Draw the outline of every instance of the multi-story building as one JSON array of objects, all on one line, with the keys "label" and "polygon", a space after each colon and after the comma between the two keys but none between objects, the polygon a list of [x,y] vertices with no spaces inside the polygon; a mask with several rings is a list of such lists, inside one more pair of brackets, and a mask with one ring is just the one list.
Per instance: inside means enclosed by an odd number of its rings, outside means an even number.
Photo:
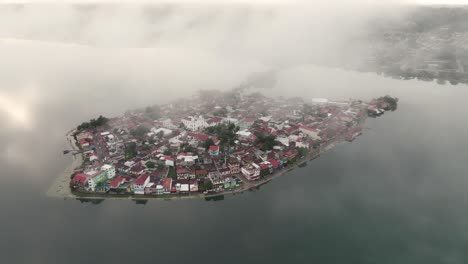
[{"label": "multi-story building", "polygon": [[242,174],[249,180],[251,181],[259,179],[260,175],[260,166],[254,163],[252,163],[249,165],[241,168],[241,170]]},{"label": "multi-story building", "polygon": [[115,166],[107,164],[106,164],[101,167],[101,171],[102,171],[106,174],[107,178],[107,179],[111,179],[115,177],[116,173]]},{"label": "multi-story building", "polygon": [[145,194],[145,187],[149,184],[150,180],[150,178],[149,174],[143,174],[137,178],[133,184],[133,189],[135,194]]},{"label": "multi-story building", "polygon": [[182,122],[183,124],[188,130],[193,131],[197,131],[201,129],[205,128],[209,126],[205,119],[204,120],[203,116],[190,116],[187,118],[182,119]]}]

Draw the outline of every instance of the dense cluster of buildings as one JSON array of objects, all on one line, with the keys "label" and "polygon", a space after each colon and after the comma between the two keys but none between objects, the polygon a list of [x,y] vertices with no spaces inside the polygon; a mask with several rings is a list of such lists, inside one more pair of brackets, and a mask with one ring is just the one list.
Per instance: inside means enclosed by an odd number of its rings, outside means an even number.
[{"label": "dense cluster of buildings", "polygon": [[331,142],[344,139],[351,141],[360,133],[360,126],[367,115],[367,105],[357,101],[341,102],[330,102],[324,99],[305,102],[301,98],[279,99],[269,98],[257,93],[248,93],[236,90],[226,92],[206,91],[188,100],[126,112],[125,115],[109,119],[104,126],[80,130],[75,133],[76,142],[84,158],[83,166],[72,176],[71,186],[75,191],[101,193],[147,195],[158,195],[221,192],[238,188],[261,180],[297,162],[301,157],[320,152],[322,146]]}]

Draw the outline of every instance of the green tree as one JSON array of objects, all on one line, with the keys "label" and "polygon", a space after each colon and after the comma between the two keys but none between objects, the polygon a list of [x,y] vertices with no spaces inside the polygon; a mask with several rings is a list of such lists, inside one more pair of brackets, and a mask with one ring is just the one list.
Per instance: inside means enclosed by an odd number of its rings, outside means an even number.
[{"label": "green tree", "polygon": [[149,133],[150,130],[147,128],[141,125],[137,127],[137,128],[130,131],[130,134],[134,137],[141,140],[144,138],[147,133]]},{"label": "green tree", "polygon": [[276,144],[276,137],[272,135],[264,135],[260,133],[256,132],[255,135],[257,138],[255,145],[261,144],[261,150],[272,150],[273,148]]},{"label": "green tree", "polygon": [[177,180],[177,175],[176,171],[174,167],[169,167],[168,177],[172,178],[173,180]]},{"label": "green tree", "polygon": [[130,143],[126,145],[125,152],[125,159],[130,159],[134,158],[137,154],[137,148],[136,143],[132,142],[130,142]]},{"label": "green tree", "polygon": [[204,145],[203,145],[205,149],[208,149],[210,146],[215,145],[213,140],[210,138],[208,139],[204,142]]},{"label": "green tree", "polygon": [[304,148],[303,149],[302,147],[297,149],[298,151],[298,156],[303,157],[307,155],[308,153],[308,149]]},{"label": "green tree", "polygon": [[200,183],[198,187],[201,192],[212,189],[213,187],[213,185],[211,181],[207,179],[204,182]]},{"label": "green tree", "polygon": [[156,165],[154,162],[150,161],[147,161],[149,162],[145,162],[147,163],[145,164],[147,168],[153,169],[157,166]]}]

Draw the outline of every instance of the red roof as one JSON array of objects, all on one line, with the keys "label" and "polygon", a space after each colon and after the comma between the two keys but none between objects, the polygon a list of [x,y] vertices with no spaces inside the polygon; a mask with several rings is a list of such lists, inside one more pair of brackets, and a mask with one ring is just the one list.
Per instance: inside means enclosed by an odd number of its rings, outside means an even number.
[{"label": "red roof", "polygon": [[75,183],[79,183],[84,184],[87,180],[88,176],[84,174],[78,173],[80,174],[77,174],[73,177],[72,182]]},{"label": "red roof", "polygon": [[310,127],[304,126],[300,126],[300,128],[311,131],[316,132],[317,132],[317,130]]},{"label": "red roof", "polygon": [[217,146],[211,145],[209,148],[210,151],[219,151],[219,146]]},{"label": "red roof", "polygon": [[135,180],[135,182],[134,183],[138,185],[143,185],[148,178],[149,176],[149,174],[144,174],[140,176]]},{"label": "red roof", "polygon": [[269,168],[267,164],[260,164],[260,169],[263,170],[268,169]]},{"label": "red roof", "polygon": [[191,133],[186,134],[190,137],[197,139],[201,141],[206,141],[209,137],[208,135],[204,134],[195,133],[189,132]]},{"label": "red roof", "polygon": [[224,119],[221,117],[214,117],[207,120],[208,125],[209,124],[218,123],[222,121]]},{"label": "red roof", "polygon": [[172,183],[172,178],[166,178],[163,180],[163,184],[162,184],[164,189],[171,189]]},{"label": "red roof", "polygon": [[278,161],[274,159],[269,159],[271,160],[267,160],[272,164],[273,168],[277,168],[279,166],[279,162]]},{"label": "red roof", "polygon": [[127,177],[122,175],[121,175],[117,177],[116,176],[115,181],[118,181],[120,183],[125,182],[123,181],[127,180]]},{"label": "red roof", "polygon": [[255,122],[256,118],[244,118],[244,122],[251,123]]},{"label": "red roof", "polygon": [[112,188],[116,188],[120,186],[120,181],[118,181],[117,179],[110,182],[110,187]]}]

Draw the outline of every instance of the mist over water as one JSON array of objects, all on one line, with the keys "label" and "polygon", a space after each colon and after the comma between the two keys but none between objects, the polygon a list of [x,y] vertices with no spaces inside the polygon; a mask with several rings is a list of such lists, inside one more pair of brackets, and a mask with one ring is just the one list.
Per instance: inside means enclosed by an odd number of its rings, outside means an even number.
[{"label": "mist over water", "polygon": [[[0,199],[2,235],[0,249],[4,263],[123,263],[127,262],[210,263],[466,263],[468,234],[467,159],[466,143],[468,109],[464,107],[468,92],[465,85],[452,86],[414,80],[404,81],[386,78],[370,73],[359,73],[320,66],[336,58],[335,52],[348,36],[349,27],[357,28],[366,17],[355,19],[345,18],[337,27],[336,17],[349,11],[337,10],[333,17],[319,16],[319,11],[269,7],[215,8],[170,6],[153,9],[89,8],[93,11],[83,18],[78,8],[62,6],[47,10],[42,6],[0,8],[0,121]],[[368,121],[368,128],[354,143],[344,143],[325,155],[262,187],[259,191],[230,196],[219,202],[191,201],[150,201],[144,206],[131,201],[106,200],[98,204],[48,198],[44,195],[50,184],[72,161],[60,153],[67,146],[64,134],[83,121],[99,115],[116,116],[127,110],[192,95],[199,89],[228,89],[240,83],[249,73],[270,68],[279,68],[277,86],[261,91],[268,96],[299,96],[307,100],[318,97],[342,100],[350,98],[367,100],[387,94],[400,98],[398,110]],[[352,10],[377,15],[380,10],[356,8]],[[306,24],[312,33],[304,34]]]}]

